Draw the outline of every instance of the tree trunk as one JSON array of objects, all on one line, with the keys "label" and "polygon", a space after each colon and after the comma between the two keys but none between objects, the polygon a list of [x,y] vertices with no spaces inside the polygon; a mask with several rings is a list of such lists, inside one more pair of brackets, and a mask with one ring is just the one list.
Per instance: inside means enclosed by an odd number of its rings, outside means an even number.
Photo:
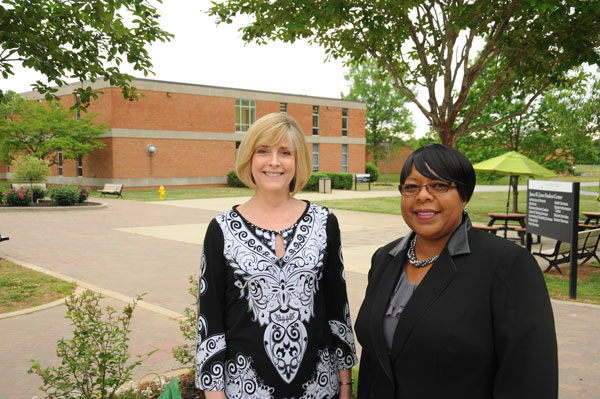
[{"label": "tree trunk", "polygon": [[439,126],[438,128],[434,128],[438,134],[441,144],[454,148],[455,146],[456,137],[454,132],[451,127],[452,126],[448,126],[444,125],[445,126]]},{"label": "tree trunk", "polygon": [[518,186],[519,176],[515,175],[511,177],[511,181],[513,196],[513,201],[512,212],[517,213],[518,213]]}]

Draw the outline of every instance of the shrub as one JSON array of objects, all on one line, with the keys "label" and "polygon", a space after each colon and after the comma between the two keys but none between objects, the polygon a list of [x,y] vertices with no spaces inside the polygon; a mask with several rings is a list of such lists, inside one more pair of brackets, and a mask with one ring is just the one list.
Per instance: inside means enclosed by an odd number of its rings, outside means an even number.
[{"label": "shrub", "polygon": [[175,359],[183,365],[188,367],[192,370],[194,369],[195,349],[195,343],[197,328],[197,313],[198,299],[199,281],[197,275],[191,275],[189,278],[190,286],[188,290],[189,294],[195,299],[191,307],[186,307],[184,310],[185,317],[179,320],[179,326],[184,338],[189,343],[172,348],[172,352]]},{"label": "shrub", "polygon": [[342,189],[351,190],[353,182],[353,175],[349,173],[327,173],[328,177],[332,178],[332,189]]},{"label": "shrub", "polygon": [[365,166],[365,173],[366,173],[370,174],[371,178],[371,182],[376,182],[378,179],[380,174],[378,169],[375,164],[370,163],[366,163]]},{"label": "shrub", "polygon": [[239,178],[235,170],[232,171],[227,174],[227,182],[228,186],[233,187],[237,187],[246,188],[246,186]]},{"label": "shrub", "polygon": [[141,357],[137,355],[137,360],[129,362],[132,355],[128,354],[129,328],[134,309],[141,296],[138,297],[124,308],[121,315],[116,315],[116,311],[108,305],[105,313],[98,302],[104,297],[88,290],[80,296],[71,295],[66,301],[67,311],[67,318],[71,320],[73,327],[73,337],[69,340],[62,338],[58,341],[56,353],[61,360],[61,366],[43,368],[37,360],[31,360],[32,365],[27,373],[39,375],[43,381],[40,390],[46,393],[48,398],[79,398],[88,399],[113,398],[123,384],[131,379],[133,369],[142,363]]},{"label": "shrub", "polygon": [[30,189],[24,188],[15,189],[11,188],[6,192],[2,194],[2,200],[9,206],[27,206],[31,204],[32,200],[33,193]]},{"label": "shrub", "polygon": [[50,192],[50,196],[54,204],[61,206],[69,206],[73,205],[78,202],[80,196],[79,192],[76,188],[64,186],[54,187]]},{"label": "shrub", "polygon": [[77,189],[78,195],[77,201],[78,203],[82,203],[86,201],[89,197],[90,188],[89,186],[83,187],[79,186]]},{"label": "shrub", "polygon": [[35,204],[36,203],[38,199],[44,199],[48,192],[41,187],[37,186],[33,186],[31,190],[33,194],[32,195],[32,200]]},{"label": "shrub", "polygon": [[306,191],[313,191],[318,192],[319,188],[319,178],[326,177],[328,178],[327,173],[321,172],[313,172],[308,180],[308,181],[303,190]]},{"label": "shrub", "polygon": [[47,162],[30,154],[26,155],[23,155],[14,162],[14,178],[18,181],[25,181],[31,183],[38,182],[42,182],[46,180],[46,176],[50,174],[51,172]]},{"label": "shrub", "polygon": [[303,190],[306,191],[319,191],[319,179],[327,177],[331,178],[332,182],[332,189],[341,189],[352,190],[353,178],[352,174],[348,173],[335,173],[317,172],[313,172],[310,177],[306,185]]}]

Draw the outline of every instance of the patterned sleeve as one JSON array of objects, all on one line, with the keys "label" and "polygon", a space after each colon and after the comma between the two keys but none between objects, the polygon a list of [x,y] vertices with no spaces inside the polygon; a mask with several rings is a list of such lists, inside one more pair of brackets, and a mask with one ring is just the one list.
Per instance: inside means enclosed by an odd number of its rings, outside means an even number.
[{"label": "patterned sleeve", "polygon": [[223,254],[223,234],[217,222],[214,218],[209,225],[206,233],[203,248],[200,268],[197,328],[196,339],[195,382],[197,388],[204,390],[224,391],[224,374],[225,352],[226,343],[224,329],[225,282],[226,266]]},{"label": "patterned sleeve", "polygon": [[329,324],[333,336],[334,344],[334,350],[338,367],[339,370],[350,369],[358,362],[355,346],[346,287],[346,282],[343,262],[340,232],[337,219],[333,213],[330,213],[327,222],[327,255],[324,276],[324,285],[326,296],[326,302]]}]

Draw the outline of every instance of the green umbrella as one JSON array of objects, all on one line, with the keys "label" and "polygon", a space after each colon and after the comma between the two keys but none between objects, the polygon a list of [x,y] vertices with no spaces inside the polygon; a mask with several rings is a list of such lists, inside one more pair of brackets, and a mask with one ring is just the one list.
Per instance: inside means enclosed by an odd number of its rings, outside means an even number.
[{"label": "green umbrella", "polygon": [[[476,171],[495,173],[502,173],[512,175],[520,175],[546,177],[554,177],[556,174],[523,155],[515,151],[511,151],[501,155],[481,162],[474,165],[473,166]],[[509,209],[510,189],[510,183],[509,188],[507,202],[507,214]]]}]

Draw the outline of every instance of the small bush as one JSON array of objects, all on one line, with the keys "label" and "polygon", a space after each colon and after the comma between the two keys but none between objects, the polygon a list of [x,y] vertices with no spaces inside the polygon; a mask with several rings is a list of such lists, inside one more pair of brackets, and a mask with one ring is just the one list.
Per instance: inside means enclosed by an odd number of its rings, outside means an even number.
[{"label": "small bush", "polygon": [[328,178],[327,173],[321,172],[313,172],[303,190],[306,191],[313,191],[318,192],[319,188],[319,178],[326,177]]},{"label": "small bush", "polygon": [[187,343],[176,347],[171,350],[175,359],[185,366],[190,367],[190,370],[194,370],[195,348],[195,341],[197,329],[197,313],[198,301],[199,281],[197,275],[191,275],[189,278],[190,286],[187,290],[194,300],[191,307],[186,307],[184,310],[185,317],[179,320],[180,330]]},{"label": "small bush", "polygon": [[371,178],[371,182],[376,182],[378,179],[380,174],[378,169],[374,164],[370,163],[366,163],[365,166],[365,173],[366,173],[370,174]]},{"label": "small bush", "polygon": [[14,189],[12,188],[6,192],[2,193],[2,200],[6,205],[11,206],[29,206],[32,202],[33,193],[30,189],[24,188]]},{"label": "small bush", "polygon": [[47,161],[38,158],[31,154],[20,156],[14,163],[14,170],[13,174],[15,179],[18,181],[22,181],[31,183],[38,182],[42,182],[46,180],[46,176],[50,174],[51,172],[49,167]]},{"label": "small bush", "polygon": [[353,182],[353,175],[349,173],[327,173],[328,177],[332,178],[332,189],[342,189],[351,190]]},{"label": "small bush", "polygon": [[229,172],[227,176],[227,182],[228,186],[233,187],[247,188],[246,187],[246,185],[241,181],[237,175],[237,174],[234,169],[233,171]]},{"label": "small bush", "polygon": [[71,206],[78,202],[79,202],[80,193],[76,188],[64,186],[60,186],[52,189],[50,193],[50,197],[55,205],[64,206]]},{"label": "small bush", "polygon": [[37,186],[33,186],[31,190],[33,194],[32,195],[32,200],[35,204],[36,203],[38,199],[44,199],[48,192],[41,187]]},{"label": "small bush", "polygon": [[61,338],[57,344],[56,354],[60,359],[60,367],[44,367],[36,360],[31,360],[32,365],[27,373],[38,375],[42,380],[41,390],[50,398],[69,398],[92,399],[123,397],[116,392],[131,378],[134,369],[143,363],[140,355],[132,360],[129,351],[130,322],[135,308],[142,296],[137,297],[133,302],[126,305],[120,315],[109,305],[103,310],[100,305],[100,301],[103,297],[90,291],[85,291],[81,296],[72,295],[66,300],[67,312],[66,318],[70,319],[73,329],[72,339]]},{"label": "small bush", "polygon": [[331,178],[332,182],[332,189],[342,189],[351,190],[353,182],[353,175],[349,173],[335,173],[317,172],[313,172],[310,177],[306,185],[303,190],[306,191],[315,191],[315,192],[319,190],[319,178]]},{"label": "small bush", "polygon": [[80,203],[82,203],[86,201],[89,198],[90,186],[82,187],[81,186],[77,188],[78,194],[77,202]]}]

